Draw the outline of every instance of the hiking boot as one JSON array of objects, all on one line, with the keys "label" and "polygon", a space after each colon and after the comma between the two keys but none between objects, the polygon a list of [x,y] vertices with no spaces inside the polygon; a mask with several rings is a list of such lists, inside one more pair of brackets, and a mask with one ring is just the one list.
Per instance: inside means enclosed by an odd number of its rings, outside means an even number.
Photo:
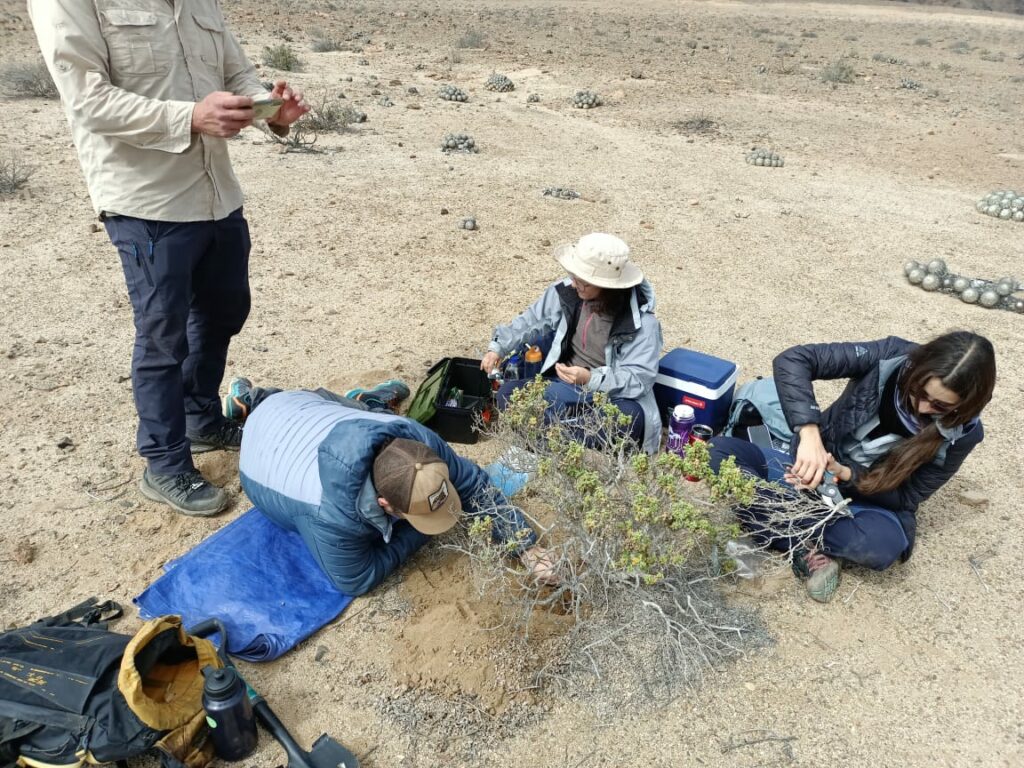
[{"label": "hiking boot", "polygon": [[405,383],[397,379],[392,379],[381,383],[369,389],[358,388],[348,391],[344,396],[363,403],[372,409],[396,411],[401,402],[410,395],[410,389]]},{"label": "hiking boot", "polygon": [[151,473],[147,467],[139,484],[141,494],[154,501],[164,503],[185,515],[205,517],[215,515],[227,506],[229,499],[228,494],[222,489],[209,483],[198,470],[193,469],[177,475],[159,475]]},{"label": "hiking boot", "polygon": [[238,423],[226,421],[221,426],[210,432],[202,434],[188,434],[187,436],[191,443],[191,450],[193,454],[219,450],[238,451],[241,444],[243,429]]},{"label": "hiking boot", "polygon": [[223,413],[226,419],[240,424],[244,423],[252,409],[252,396],[253,386],[250,380],[240,377],[236,377],[230,381],[227,395],[222,399],[223,407]]},{"label": "hiking boot", "polygon": [[806,590],[811,598],[822,603],[827,603],[833,598],[839,587],[841,576],[841,569],[839,561],[816,551],[802,550],[794,553],[792,567],[794,572],[798,577],[806,579]]}]

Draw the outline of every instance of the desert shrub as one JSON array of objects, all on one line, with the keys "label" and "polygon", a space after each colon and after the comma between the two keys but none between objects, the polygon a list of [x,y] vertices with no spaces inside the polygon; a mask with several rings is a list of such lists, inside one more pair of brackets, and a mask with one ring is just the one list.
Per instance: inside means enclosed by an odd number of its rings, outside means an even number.
[{"label": "desert shrub", "polygon": [[946,72],[953,68],[951,65],[945,62],[941,62],[941,63],[937,65],[937,69],[942,72]]},{"label": "desert shrub", "polygon": [[462,49],[483,48],[485,43],[485,38],[483,34],[476,30],[469,30],[455,41],[455,47]]},{"label": "desert shrub", "polygon": [[[518,501],[539,532],[539,544],[560,580],[557,585],[539,587],[530,575],[491,543],[492,520],[504,513],[498,496],[489,515],[474,518],[463,533],[448,545],[468,555],[480,592],[504,607],[507,627],[522,637],[536,611],[552,611],[573,619],[553,657],[545,658],[531,685],[601,683],[601,687],[643,684],[648,701],[664,700],[682,685],[697,682],[709,668],[768,640],[755,616],[731,607],[713,583],[736,567],[724,554],[740,532],[732,510],[750,505],[761,481],[742,473],[731,459],[723,462],[717,475],[710,470],[707,445],[693,442],[683,458],[668,452],[654,457],[636,452],[621,430],[629,420],[601,394],[595,395],[593,412],[581,415],[570,424],[545,424],[545,382],[539,379],[517,392],[490,433],[509,469],[534,475]],[[813,545],[834,513],[809,500],[778,494],[758,502],[771,506],[763,530],[796,535],[802,546]],[[516,551],[520,542],[512,541],[507,551]]]},{"label": "desert shrub", "polygon": [[801,31],[801,37],[813,39],[818,37],[817,33],[809,30]]},{"label": "desert shrub", "polygon": [[34,166],[22,163],[12,151],[6,158],[0,159],[0,197],[12,195],[25,186],[35,170]]},{"label": "desert shrub", "polygon": [[280,71],[298,71],[302,65],[302,61],[289,45],[285,44],[280,44],[272,47],[265,47],[262,54],[262,61],[264,65]]},{"label": "desert shrub", "polygon": [[718,124],[714,119],[702,112],[698,114],[681,120],[674,121],[672,125],[675,130],[687,135],[694,135],[711,134],[717,132],[719,128]]},{"label": "desert shrub", "polygon": [[820,78],[824,82],[834,84],[840,83],[849,84],[855,82],[856,73],[853,67],[844,60],[840,59],[827,65],[821,72]]},{"label": "desert shrub", "polygon": [[963,40],[956,41],[948,47],[948,50],[960,54],[964,54],[970,51],[971,47],[969,41]]},{"label": "desert shrub", "polygon": [[308,131],[319,133],[339,132],[345,130],[350,124],[365,122],[366,117],[364,113],[346,104],[342,104],[325,93],[319,100],[312,102],[310,111],[301,120]]},{"label": "desert shrub", "polygon": [[323,35],[319,35],[312,38],[310,46],[312,51],[317,52],[332,52],[339,51],[344,49],[344,44],[338,40],[328,36]]},{"label": "desert shrub", "polygon": [[914,45],[919,46],[931,46],[931,42],[928,38],[924,37],[917,37],[914,41]]},{"label": "desert shrub", "polygon": [[18,63],[6,66],[0,74],[0,90],[4,95],[14,97],[58,98],[58,93],[56,87],[45,64],[41,60],[33,63]]}]

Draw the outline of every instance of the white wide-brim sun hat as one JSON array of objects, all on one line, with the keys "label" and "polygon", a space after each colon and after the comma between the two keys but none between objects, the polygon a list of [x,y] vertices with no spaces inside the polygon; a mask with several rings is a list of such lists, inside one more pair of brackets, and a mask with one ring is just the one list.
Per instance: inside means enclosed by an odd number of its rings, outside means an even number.
[{"label": "white wide-brim sun hat", "polygon": [[637,265],[630,261],[630,248],[624,241],[613,235],[602,233],[591,233],[582,237],[576,242],[561,245],[555,248],[554,257],[568,273],[588,283],[602,288],[617,289],[628,288],[639,284],[643,279],[643,273]]}]

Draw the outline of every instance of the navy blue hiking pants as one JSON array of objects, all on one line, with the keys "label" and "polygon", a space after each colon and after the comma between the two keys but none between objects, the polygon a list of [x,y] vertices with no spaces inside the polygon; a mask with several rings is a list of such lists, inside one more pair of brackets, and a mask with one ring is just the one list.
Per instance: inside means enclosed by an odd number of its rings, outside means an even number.
[{"label": "navy blue hiking pants", "polygon": [[[884,570],[897,561],[909,545],[904,529],[892,511],[878,506],[852,501],[849,507],[852,517],[843,517],[825,527],[822,548],[825,554],[877,570]],[[738,467],[748,473],[784,486],[780,493],[793,494],[798,493],[782,481],[785,467],[793,462],[788,454],[775,450],[764,450],[745,440],[729,437],[714,437],[710,443],[711,468],[717,472],[720,463],[730,456],[734,456]],[[759,509],[756,501],[740,513],[740,521],[756,531]],[[796,545],[796,541],[787,537],[758,542],[785,551]]]},{"label": "navy blue hiking pants", "polygon": [[[577,386],[568,384],[556,378],[552,378],[545,392],[545,399],[548,404],[544,414],[549,423],[555,421],[570,424],[572,419],[583,411],[592,407],[593,395]],[[625,433],[638,447],[643,445],[645,426],[645,416],[642,408],[636,400],[612,397],[609,401],[619,408],[621,412],[630,418],[631,422]],[[496,394],[496,402],[500,411],[505,409],[513,393],[533,380],[509,380],[504,383]]]},{"label": "navy blue hiking pants", "polygon": [[136,446],[154,474],[176,474],[193,469],[188,436],[209,433],[224,424],[218,393],[224,372],[230,339],[242,329],[250,308],[248,265],[250,238],[246,221],[240,208],[220,221],[177,223],[146,220],[125,216],[109,216],[105,223],[109,237],[118,250],[134,312],[136,335],[132,360],[132,385],[139,421]]}]

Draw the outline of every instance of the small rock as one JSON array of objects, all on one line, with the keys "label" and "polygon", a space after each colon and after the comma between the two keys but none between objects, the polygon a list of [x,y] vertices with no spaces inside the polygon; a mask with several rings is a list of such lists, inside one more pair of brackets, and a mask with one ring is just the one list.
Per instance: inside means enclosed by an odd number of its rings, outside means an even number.
[{"label": "small rock", "polygon": [[442,207],[440,210],[440,214],[443,215],[448,215],[450,211],[446,208]]},{"label": "small rock", "polygon": [[694,198],[687,201],[690,206],[696,206],[700,203],[699,199]]},{"label": "small rock", "polygon": [[989,499],[986,495],[976,491],[962,491],[959,495],[960,501],[969,506],[976,507],[983,507],[988,505]]},{"label": "small rock", "polygon": [[57,443],[57,448],[63,450],[75,447],[73,441],[70,437],[66,436],[60,439]]},{"label": "small rock", "polygon": [[95,233],[100,232],[103,228],[98,224],[94,222],[90,224],[90,232]]},{"label": "small rock", "polygon": [[542,248],[543,247],[550,247],[551,245],[551,241],[546,238],[541,241]]}]

